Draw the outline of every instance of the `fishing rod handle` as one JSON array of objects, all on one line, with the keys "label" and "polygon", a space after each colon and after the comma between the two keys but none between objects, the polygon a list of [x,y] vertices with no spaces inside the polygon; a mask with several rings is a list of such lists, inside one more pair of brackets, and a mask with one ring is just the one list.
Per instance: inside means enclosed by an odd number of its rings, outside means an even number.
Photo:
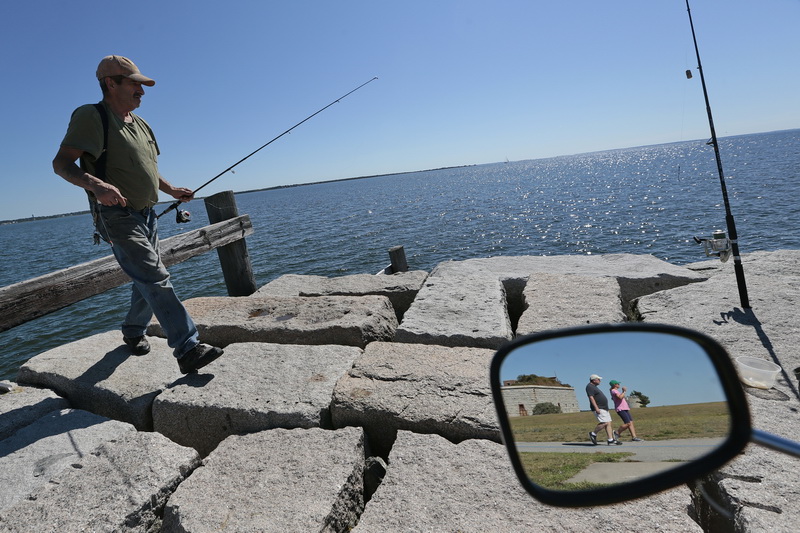
[{"label": "fishing rod handle", "polygon": [[162,216],[171,211],[177,208],[180,204],[180,200],[174,202],[166,209],[160,214],[155,217],[158,219],[162,217]]}]

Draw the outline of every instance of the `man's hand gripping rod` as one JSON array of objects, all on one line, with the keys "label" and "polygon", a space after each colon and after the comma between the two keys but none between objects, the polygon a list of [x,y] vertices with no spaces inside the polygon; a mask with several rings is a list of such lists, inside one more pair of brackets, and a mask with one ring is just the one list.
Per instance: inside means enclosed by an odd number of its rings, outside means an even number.
[{"label": "man's hand gripping rod", "polygon": [[[315,116],[371,82],[379,78],[374,76],[373,78],[355,88],[304,119],[249,154],[221,172],[193,191],[193,194],[205,187],[255,154],[272,143]],[[186,211],[178,210],[176,216],[176,223],[190,222],[190,214]],[[177,208],[182,202],[178,200],[171,204],[167,209],[157,216],[158,219],[165,214]]]}]

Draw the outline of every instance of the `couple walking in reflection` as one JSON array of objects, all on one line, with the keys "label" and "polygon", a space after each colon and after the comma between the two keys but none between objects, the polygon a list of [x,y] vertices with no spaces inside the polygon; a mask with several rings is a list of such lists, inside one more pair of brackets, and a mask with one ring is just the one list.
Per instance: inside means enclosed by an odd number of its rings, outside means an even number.
[{"label": "couple walking in reflection", "polygon": [[632,441],[639,442],[643,440],[637,437],[632,417],[630,413],[630,407],[626,400],[627,388],[621,386],[619,382],[615,380],[610,381],[610,391],[614,404],[615,410],[621,418],[623,423],[615,432],[611,425],[612,420],[608,408],[608,400],[605,394],[600,390],[599,385],[603,378],[596,374],[592,374],[586,388],[586,392],[590,402],[590,406],[597,419],[598,423],[595,429],[589,432],[589,438],[593,445],[597,445],[597,436],[601,431],[605,431],[608,445],[621,445],[620,434],[627,430],[631,433]]}]

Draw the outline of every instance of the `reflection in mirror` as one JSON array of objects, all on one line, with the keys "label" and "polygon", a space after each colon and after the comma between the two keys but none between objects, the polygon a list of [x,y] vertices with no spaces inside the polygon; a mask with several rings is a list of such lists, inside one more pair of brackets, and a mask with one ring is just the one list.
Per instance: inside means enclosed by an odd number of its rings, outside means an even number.
[{"label": "reflection in mirror", "polygon": [[[731,417],[724,390],[714,367],[702,347],[690,339],[662,332],[605,332],[555,338],[520,346],[509,353],[500,367],[501,392],[516,452],[531,482],[548,489],[562,491],[584,490],[624,483],[647,477],[703,457],[721,446],[731,430]],[[592,375],[602,376],[598,386],[608,403],[612,431],[619,432],[618,444],[607,444],[607,435],[590,406],[587,390]],[[633,425],[627,427],[615,407],[611,392],[610,381],[618,381],[617,393],[624,391]],[[589,433],[597,428],[596,445]],[[631,429],[640,440],[634,441]]]}]

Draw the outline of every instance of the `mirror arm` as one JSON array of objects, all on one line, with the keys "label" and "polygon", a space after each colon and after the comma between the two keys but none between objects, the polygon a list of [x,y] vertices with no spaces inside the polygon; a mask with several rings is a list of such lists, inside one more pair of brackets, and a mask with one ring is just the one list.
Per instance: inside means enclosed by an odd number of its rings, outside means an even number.
[{"label": "mirror arm", "polygon": [[751,441],[755,443],[766,447],[795,457],[800,458],[800,443],[763,431],[756,429],[752,429]]}]

